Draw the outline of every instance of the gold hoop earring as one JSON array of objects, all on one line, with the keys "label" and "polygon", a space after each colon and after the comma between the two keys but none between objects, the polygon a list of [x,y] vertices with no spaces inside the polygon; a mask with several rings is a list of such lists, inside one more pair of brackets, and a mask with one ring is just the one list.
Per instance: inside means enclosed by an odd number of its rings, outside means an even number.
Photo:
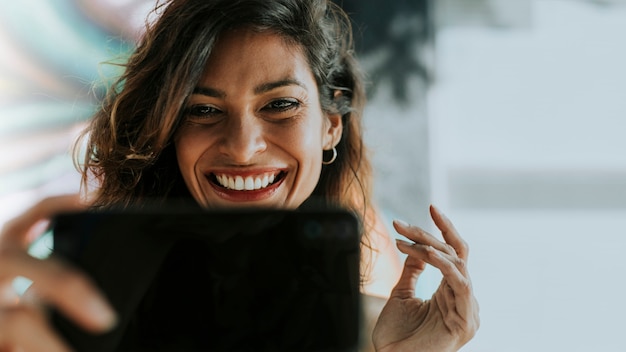
[{"label": "gold hoop earring", "polygon": [[328,165],[333,163],[336,160],[337,156],[337,151],[335,147],[332,148],[332,154],[333,152],[331,159],[328,161],[322,160],[322,164],[324,165]]}]

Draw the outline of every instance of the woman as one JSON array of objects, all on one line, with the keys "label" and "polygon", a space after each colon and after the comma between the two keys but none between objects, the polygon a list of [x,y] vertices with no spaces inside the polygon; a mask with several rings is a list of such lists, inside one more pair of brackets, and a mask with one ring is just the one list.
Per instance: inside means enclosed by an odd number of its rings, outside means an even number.
[{"label": "woman", "polygon": [[[139,206],[147,202],[190,201],[205,207],[229,207],[252,206],[296,208],[311,197],[352,209],[362,215],[366,225],[364,246],[376,237],[376,216],[370,202],[370,166],[362,144],[360,121],[364,100],[362,80],[353,55],[349,22],[341,10],[324,0],[172,0],[158,8],[160,18],[149,26],[118,83],[114,85],[88,130],[86,159],[82,169],[84,186],[97,185],[89,203],[91,207]],[[408,255],[402,274],[380,314],[371,339],[376,350],[456,351],[472,337],[478,327],[478,310],[466,267],[467,247],[447,218],[431,207],[432,218],[443,235],[444,243],[419,228],[396,221],[393,227],[411,241],[398,241],[399,250]],[[64,350],[64,343],[51,331],[36,302],[44,301],[55,306],[80,325],[92,331],[104,331],[115,324],[114,314],[86,276],[52,259],[40,261],[26,255],[25,249],[33,237],[28,230],[38,221],[61,211],[85,208],[76,195],[45,200],[5,226],[0,241],[0,283],[6,284],[19,275],[34,280],[30,291],[22,300],[4,299],[0,313],[0,349]],[[414,284],[427,263],[441,270],[444,279],[430,301],[414,298]]]}]

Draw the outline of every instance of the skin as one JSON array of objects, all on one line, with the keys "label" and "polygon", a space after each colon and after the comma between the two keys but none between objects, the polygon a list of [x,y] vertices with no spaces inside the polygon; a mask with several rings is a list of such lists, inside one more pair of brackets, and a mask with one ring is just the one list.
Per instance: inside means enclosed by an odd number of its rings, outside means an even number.
[{"label": "skin", "polygon": [[105,331],[114,326],[116,319],[115,314],[102,295],[87,276],[57,260],[49,259],[41,260],[28,255],[27,248],[35,234],[33,232],[37,225],[58,213],[84,210],[86,206],[78,195],[65,195],[44,199],[19,216],[5,224],[0,232],[0,291],[8,292],[14,278],[18,276],[29,278],[34,282],[28,295],[18,299],[5,294],[0,301],[0,351],[15,351],[18,347],[25,351],[68,351],[67,347],[51,329],[41,308],[43,302],[54,305],[87,330],[97,332]]},{"label": "skin", "polygon": [[[321,111],[317,87],[305,58],[298,47],[289,44],[275,35],[240,30],[228,33],[219,41],[196,91],[187,101],[187,119],[175,137],[179,168],[192,195],[201,205],[231,207],[248,206],[297,207],[310,195],[319,179],[323,150],[331,149],[341,139],[341,117]],[[456,351],[474,336],[479,324],[478,305],[473,295],[470,277],[467,270],[468,248],[450,221],[435,208],[431,206],[431,216],[442,233],[443,241],[419,228],[397,221],[393,224],[397,232],[410,241],[398,241],[398,249],[408,255],[402,274],[380,314],[372,335],[373,348],[380,351]],[[29,256],[26,249],[34,237],[33,230],[41,222],[61,212],[84,210],[88,203],[73,195],[45,199],[5,225],[0,233],[0,294],[0,351],[67,351],[67,346],[51,329],[40,307],[42,302],[56,306],[79,325],[93,332],[104,332],[116,324],[115,313],[88,277],[79,271],[55,259],[40,260]],[[217,184],[215,173],[232,178],[275,174],[279,176],[274,185],[256,191],[230,190]],[[430,300],[424,301],[414,296],[418,277],[428,263],[443,273],[442,283]],[[34,281],[27,295],[19,299],[10,293],[11,281],[19,275]]]},{"label": "skin", "polygon": [[[340,114],[325,114],[320,107],[317,85],[304,55],[298,46],[290,45],[278,35],[241,30],[226,33],[218,42],[206,65],[206,69],[195,90],[188,100],[186,108],[186,121],[177,134],[175,143],[179,167],[188,188],[199,203],[208,207],[266,206],[292,208],[299,206],[313,191],[319,179],[322,165],[322,151],[331,149],[338,143],[342,128]],[[218,177],[226,184],[239,182],[243,190],[230,189],[219,182]],[[275,176],[275,182],[264,187],[267,182],[262,179]]]},{"label": "skin", "polygon": [[[478,303],[473,294],[472,286],[467,267],[469,251],[468,245],[461,237],[450,220],[435,207],[431,205],[430,214],[435,224],[442,234],[444,241],[440,241],[436,237],[416,226],[412,226],[401,221],[394,221],[394,227],[398,233],[412,241],[397,240],[397,246],[400,251],[408,255],[403,271],[379,317],[373,332],[373,342],[377,351],[414,351],[417,345],[420,351],[457,351],[474,336],[480,324]],[[427,263],[439,269],[443,276],[442,281],[430,300],[425,301],[415,297],[415,288],[420,275],[424,270]]]}]

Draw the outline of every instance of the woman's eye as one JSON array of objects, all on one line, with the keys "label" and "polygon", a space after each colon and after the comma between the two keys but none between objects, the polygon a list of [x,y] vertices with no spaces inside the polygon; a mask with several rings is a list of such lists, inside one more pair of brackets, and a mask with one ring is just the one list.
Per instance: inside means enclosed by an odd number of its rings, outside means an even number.
[{"label": "woman's eye", "polygon": [[198,106],[194,106],[188,107],[186,111],[188,115],[190,115],[194,117],[206,117],[215,115],[221,112],[221,111],[211,106],[205,105],[196,105]]},{"label": "woman's eye", "polygon": [[279,112],[281,112],[289,110],[294,109],[300,106],[300,104],[297,100],[293,99],[279,99],[281,100],[277,100],[273,101],[266,105],[265,110],[271,110]]}]

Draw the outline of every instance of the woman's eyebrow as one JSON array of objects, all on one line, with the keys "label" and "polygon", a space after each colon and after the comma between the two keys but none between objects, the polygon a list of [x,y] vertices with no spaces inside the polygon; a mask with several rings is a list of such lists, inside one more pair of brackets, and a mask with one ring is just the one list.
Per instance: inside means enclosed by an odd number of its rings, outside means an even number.
[{"label": "woman's eyebrow", "polygon": [[[274,89],[282,87],[295,85],[301,87],[307,91],[307,87],[302,82],[296,79],[292,78],[287,78],[276,81],[264,83],[259,85],[254,88],[254,93],[257,95],[265,93]],[[192,94],[197,94],[204,95],[209,97],[222,98],[226,98],[226,93],[223,91],[215,88],[198,86],[194,88]]]},{"label": "woman's eyebrow", "polygon": [[226,94],[225,92],[220,90],[208,87],[195,87],[192,94],[198,94],[208,96],[208,97],[223,98],[227,95]]},{"label": "woman's eyebrow", "polygon": [[307,87],[302,82],[294,78],[287,78],[276,81],[272,82],[264,83],[255,87],[254,92],[256,95],[260,94],[265,93],[274,89],[286,86],[296,85],[301,87],[307,91]]}]

